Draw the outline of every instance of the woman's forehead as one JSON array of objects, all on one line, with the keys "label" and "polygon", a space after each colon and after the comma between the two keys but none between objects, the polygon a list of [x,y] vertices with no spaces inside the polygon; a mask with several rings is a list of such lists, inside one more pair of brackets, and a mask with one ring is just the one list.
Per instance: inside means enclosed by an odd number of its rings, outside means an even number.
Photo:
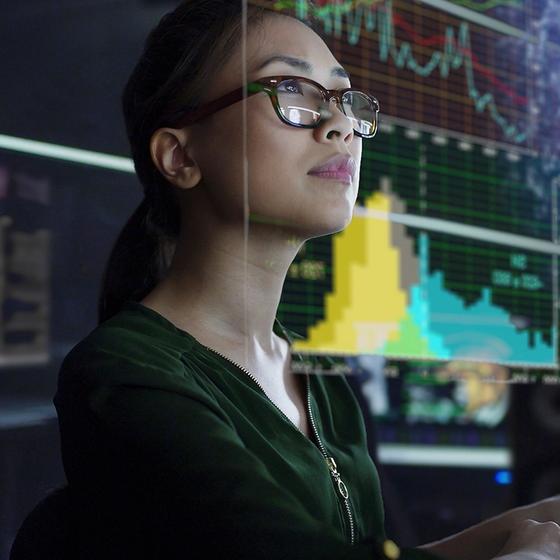
[{"label": "woman's forehead", "polygon": [[245,75],[250,80],[273,74],[286,74],[306,76],[326,84],[336,76],[340,79],[350,79],[347,73],[340,65],[320,36],[306,25],[295,18],[274,14],[265,18],[262,23],[249,28],[246,39],[246,59],[242,55],[243,49],[241,43],[225,64],[214,76],[206,92],[208,100],[215,98],[241,86]]},{"label": "woman's forehead", "polygon": [[329,75],[333,77],[340,77],[350,79],[349,73],[340,65],[336,63],[329,69],[310,61],[305,57],[283,54],[285,53],[273,53],[275,54],[262,56],[261,61],[254,66],[253,71],[258,72],[262,70],[266,67],[275,63],[281,63],[290,67],[302,74],[311,76],[315,72],[326,70]]},{"label": "woman's forehead", "polygon": [[[308,26],[295,18],[282,15],[273,14],[265,18],[262,24],[255,29],[250,29],[247,36],[247,69],[255,71],[261,67],[267,60],[276,55],[291,57],[302,60],[307,62],[308,70],[314,67],[331,66],[339,64],[328,47],[320,36]],[[281,58],[276,58],[277,63],[283,62]]]}]

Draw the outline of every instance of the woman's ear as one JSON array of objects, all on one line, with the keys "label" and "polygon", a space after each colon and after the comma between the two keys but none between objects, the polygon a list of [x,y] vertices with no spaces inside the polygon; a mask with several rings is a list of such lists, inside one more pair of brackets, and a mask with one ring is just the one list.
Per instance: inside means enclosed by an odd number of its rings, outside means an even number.
[{"label": "woman's ear", "polygon": [[189,189],[197,185],[200,181],[202,177],[201,170],[189,153],[189,142],[190,130],[186,129],[160,128],[153,133],[150,142],[150,151],[152,160],[154,164],[167,181],[183,189]]}]

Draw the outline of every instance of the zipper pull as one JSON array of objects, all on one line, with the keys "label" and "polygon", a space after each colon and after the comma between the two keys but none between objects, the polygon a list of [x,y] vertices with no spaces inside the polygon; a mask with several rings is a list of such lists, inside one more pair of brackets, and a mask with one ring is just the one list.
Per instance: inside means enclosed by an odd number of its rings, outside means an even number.
[{"label": "zipper pull", "polygon": [[344,499],[348,499],[349,494],[346,486],[342,480],[339,472],[338,472],[336,463],[333,457],[327,457],[326,459],[327,465],[333,477],[337,483],[338,489],[339,492]]}]

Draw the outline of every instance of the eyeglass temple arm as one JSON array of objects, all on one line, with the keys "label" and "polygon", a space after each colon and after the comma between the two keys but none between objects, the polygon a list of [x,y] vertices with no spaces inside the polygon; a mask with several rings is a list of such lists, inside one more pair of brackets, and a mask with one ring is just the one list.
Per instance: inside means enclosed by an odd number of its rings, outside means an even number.
[{"label": "eyeglass temple arm", "polygon": [[[179,119],[176,124],[179,126],[184,126],[195,123],[195,122],[243,99],[244,87],[239,88],[222,96],[215,100],[203,105],[197,109],[189,112]],[[247,85],[247,97],[248,97],[263,90],[263,86],[254,82]]]}]

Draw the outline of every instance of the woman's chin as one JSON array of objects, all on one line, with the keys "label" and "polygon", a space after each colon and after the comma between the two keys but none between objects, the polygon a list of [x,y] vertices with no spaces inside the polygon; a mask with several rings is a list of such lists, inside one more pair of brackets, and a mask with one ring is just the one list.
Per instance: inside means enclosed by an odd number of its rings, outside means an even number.
[{"label": "woman's chin", "polygon": [[303,239],[309,239],[333,234],[344,230],[352,222],[355,201],[345,197],[336,201],[328,200],[327,197],[318,202],[307,199],[301,199],[297,202],[293,199],[288,207],[276,207],[274,213],[270,206],[266,208],[251,208],[250,217],[250,230],[255,233],[258,229],[264,227],[267,231],[271,228],[279,228]]},{"label": "woman's chin", "polygon": [[[304,236],[309,239],[334,234],[340,232],[346,229],[352,220],[352,213],[349,212],[343,215],[340,213],[336,216],[329,216],[330,219],[321,221],[316,220],[312,223],[308,223],[307,227],[303,227],[304,232],[300,232],[302,236]],[[320,216],[316,216],[317,219]]]}]

